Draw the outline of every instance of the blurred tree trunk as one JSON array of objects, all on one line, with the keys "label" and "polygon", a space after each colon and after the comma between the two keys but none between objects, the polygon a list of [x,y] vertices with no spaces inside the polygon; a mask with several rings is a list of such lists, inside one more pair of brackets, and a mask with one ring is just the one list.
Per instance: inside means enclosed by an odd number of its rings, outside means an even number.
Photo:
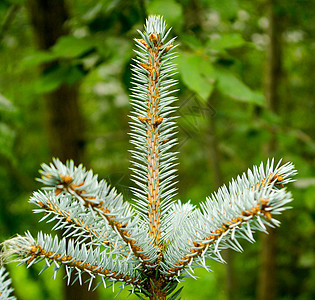
[{"label": "blurred tree trunk", "polygon": [[[265,93],[268,109],[273,113],[279,113],[280,103],[280,84],[282,72],[281,69],[282,41],[281,43],[282,36],[281,19],[278,11],[279,9],[278,0],[269,0],[267,4],[268,6],[268,16],[269,22],[268,33],[270,41],[267,51],[267,65],[265,85]],[[263,239],[261,255],[261,264],[259,276],[258,293],[258,300],[271,300],[276,299],[277,291],[276,283],[277,277],[276,267],[277,263],[277,256],[276,245],[277,235],[274,229],[270,228],[268,231],[269,235],[264,235]],[[270,141],[266,146],[266,154],[269,156],[274,156],[277,148],[276,130],[273,129]]]},{"label": "blurred tree trunk", "polygon": [[[63,161],[69,159],[73,159],[76,164],[84,161],[84,151],[83,122],[78,101],[78,91],[79,85],[68,85],[64,84],[53,91],[45,94],[46,106],[46,123],[51,153],[54,156],[58,157]],[[27,7],[39,49],[46,50],[55,44],[58,38],[69,33],[66,23],[69,17],[67,8],[63,0],[55,0],[51,1],[43,0],[27,0]],[[98,299],[97,292],[87,291],[87,285],[80,286],[78,282],[71,286],[66,286],[65,280],[65,290],[64,299],[75,300]],[[52,67],[57,65],[58,61],[42,66],[42,73],[46,72]],[[83,280],[89,278],[88,274],[82,278]]]},{"label": "blurred tree trunk", "polygon": [[194,0],[189,0],[184,7],[184,16],[185,20],[184,27],[184,31],[196,34],[200,39],[201,37],[202,32],[201,27],[201,18],[203,10],[200,1]]},{"label": "blurred tree trunk", "polygon": [[[73,159],[76,164],[84,160],[83,120],[80,112],[78,100],[78,85],[71,85],[63,84],[54,91],[45,94],[46,101],[47,127],[49,143],[52,155],[57,156],[63,161],[69,159]],[[68,12],[63,0],[46,1],[44,0],[28,0],[27,5],[39,49],[46,50],[55,44],[59,37],[68,34],[69,30],[66,26],[66,22],[68,18]],[[43,74],[58,63],[58,61],[41,66]]]},{"label": "blurred tree trunk", "polygon": [[[216,121],[215,116],[212,115],[212,110],[209,110],[209,123],[208,134],[210,142],[207,145],[208,157],[209,163],[212,167],[214,176],[214,185],[215,191],[224,184],[224,178],[222,170],[221,161],[221,156],[220,151],[218,146],[219,144],[218,138],[216,132]],[[234,294],[235,282],[233,260],[233,250],[229,249],[223,250],[223,256],[227,263],[226,268],[226,287],[228,298],[230,300],[234,300]],[[208,107],[213,106],[213,102],[215,98],[215,94],[212,94],[208,100]]]}]

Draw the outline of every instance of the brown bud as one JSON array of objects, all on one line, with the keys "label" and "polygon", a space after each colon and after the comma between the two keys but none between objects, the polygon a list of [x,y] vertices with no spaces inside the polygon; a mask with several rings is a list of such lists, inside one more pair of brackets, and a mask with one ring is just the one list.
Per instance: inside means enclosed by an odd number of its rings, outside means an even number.
[{"label": "brown bud", "polygon": [[148,48],[148,46],[146,42],[142,39],[136,39],[136,40],[146,47]]},{"label": "brown bud", "polygon": [[61,175],[59,175],[61,179],[64,183],[68,184],[74,179],[72,177],[68,175],[64,175],[64,176],[60,174]]},{"label": "brown bud", "polygon": [[282,187],[284,187],[284,185],[279,182],[282,182],[284,180],[283,176],[281,176],[278,172],[275,176],[275,178],[277,182],[277,184],[281,186]]},{"label": "brown bud", "polygon": [[154,120],[156,121],[152,124],[155,126],[157,126],[161,124],[163,120],[163,118],[162,117],[158,117],[158,118]]},{"label": "brown bud", "polygon": [[78,184],[73,184],[69,187],[72,189],[77,189],[75,188],[80,187],[84,185],[84,182],[82,182]]},{"label": "brown bud", "polygon": [[149,36],[149,38],[153,43],[155,47],[158,43],[158,36],[154,35],[156,34],[150,33]]},{"label": "brown bud", "polygon": [[138,119],[143,123],[147,123],[149,120],[147,117],[137,116]]},{"label": "brown bud", "polygon": [[168,46],[164,48],[164,51],[165,53],[169,51],[173,46],[174,45],[168,45]]},{"label": "brown bud", "polygon": [[58,188],[57,188],[55,192],[55,195],[58,196],[62,191],[62,189]]},{"label": "brown bud", "polygon": [[144,68],[146,70],[150,71],[151,70],[150,66],[144,63],[140,63],[140,66]]}]

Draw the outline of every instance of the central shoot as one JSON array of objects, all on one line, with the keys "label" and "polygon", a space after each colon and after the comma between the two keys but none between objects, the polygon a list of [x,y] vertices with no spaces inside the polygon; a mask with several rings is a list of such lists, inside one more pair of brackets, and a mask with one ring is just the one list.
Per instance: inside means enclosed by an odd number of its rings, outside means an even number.
[{"label": "central shoot", "polygon": [[136,40],[137,50],[135,51],[137,55],[133,69],[133,78],[132,99],[131,103],[133,107],[131,127],[132,142],[137,150],[132,151],[133,165],[133,181],[139,186],[133,190],[137,208],[145,220],[148,220],[149,232],[152,241],[161,251],[163,247],[161,243],[161,211],[166,210],[175,195],[174,181],[176,169],[174,169],[176,157],[174,152],[168,151],[177,143],[174,137],[176,126],[172,114],[174,110],[172,103],[177,99],[171,94],[175,91],[170,89],[177,81],[170,78],[174,73],[175,68],[173,63],[174,53],[173,39],[166,42],[170,30],[166,31],[165,23],[160,16],[152,16],[147,20],[144,33],[140,32],[141,38]]}]

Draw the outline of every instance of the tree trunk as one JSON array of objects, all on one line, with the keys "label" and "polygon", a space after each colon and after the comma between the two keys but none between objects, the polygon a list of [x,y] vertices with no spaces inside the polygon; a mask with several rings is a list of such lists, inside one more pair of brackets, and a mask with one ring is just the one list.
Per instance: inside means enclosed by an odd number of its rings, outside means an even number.
[{"label": "tree trunk", "polygon": [[[50,149],[52,155],[58,157],[63,161],[70,159],[74,160],[76,164],[84,161],[84,151],[83,122],[78,101],[78,92],[79,84],[71,85],[71,86],[64,84],[53,91],[45,94],[46,106],[46,124]],[[58,38],[69,33],[66,23],[69,17],[67,9],[63,0],[56,0],[52,1],[42,0],[28,0],[27,7],[39,49],[46,50],[55,44]],[[65,280],[65,290],[64,299],[74,300],[98,299],[97,292],[87,291],[87,285],[80,286],[78,282],[71,286],[66,286]],[[56,61],[42,66],[42,72],[46,71],[53,66],[55,66],[60,62]],[[87,275],[82,278],[83,282],[90,277]]]},{"label": "tree trunk", "polygon": [[[209,163],[212,167],[214,176],[215,177],[214,181],[214,185],[215,191],[224,184],[224,179],[222,171],[221,162],[221,158],[220,151],[218,147],[219,142],[217,137],[216,130],[216,120],[213,115],[209,115],[209,128],[208,133],[210,140],[209,146],[207,143]],[[235,282],[233,262],[233,250],[229,249],[223,250],[223,256],[227,263],[226,268],[226,287],[228,298],[230,300],[232,300],[234,295],[234,290]],[[215,95],[212,95],[208,100],[208,106],[213,105],[213,100],[215,99]]]},{"label": "tree trunk", "polygon": [[[54,91],[45,94],[46,102],[46,123],[51,154],[58,157],[62,160],[73,159],[76,164],[84,160],[84,149],[83,126],[83,122],[79,107],[78,98],[78,84],[71,85],[63,84]],[[28,8],[35,35],[39,49],[46,50],[55,44],[59,37],[68,34],[69,31],[65,24],[68,18],[68,12],[63,0],[46,1],[44,0],[28,0]],[[58,63],[58,61],[41,66],[43,73]]]},{"label": "tree trunk", "polygon": [[276,231],[273,229],[269,229],[268,232],[269,234],[263,236],[263,240],[261,255],[261,265],[259,277],[258,294],[258,300],[271,300],[276,299],[276,283],[275,285],[276,279]]},{"label": "tree trunk", "polygon": [[[281,53],[282,45],[281,41],[282,31],[280,18],[276,11],[279,7],[276,0],[268,0],[268,15],[269,23],[268,34],[270,39],[270,43],[267,52],[267,65],[265,87],[265,93],[267,102],[267,106],[270,111],[274,113],[279,113],[280,109],[280,91],[279,91],[281,76]],[[259,277],[258,292],[258,300],[271,300],[276,299],[277,294],[276,287],[277,274],[276,261],[277,263],[276,252],[276,237],[277,235],[275,229],[269,227],[268,232],[269,234],[264,236],[263,240],[261,256],[261,265]],[[271,138],[269,142],[266,146],[266,151],[268,156],[274,156],[277,146],[276,131],[273,129]]]}]

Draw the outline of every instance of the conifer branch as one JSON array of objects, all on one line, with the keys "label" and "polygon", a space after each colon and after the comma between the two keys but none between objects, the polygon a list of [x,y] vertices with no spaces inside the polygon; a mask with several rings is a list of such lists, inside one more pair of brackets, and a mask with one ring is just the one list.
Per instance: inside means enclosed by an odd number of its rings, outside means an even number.
[{"label": "conifer branch", "polygon": [[[137,241],[136,235],[140,235],[143,230],[140,221],[137,217],[133,218],[133,212],[130,206],[127,202],[123,202],[120,196],[103,181],[99,183],[96,176],[90,171],[86,172],[84,166],[74,167],[72,160],[64,166],[58,159],[53,159],[54,164],[47,165],[43,163],[41,172],[42,178],[38,180],[42,182],[47,186],[45,188],[54,192],[57,197],[62,194],[73,200],[76,199],[79,201],[77,207],[71,203],[67,208],[70,212],[77,208],[71,215],[74,217],[80,215],[84,216],[92,214],[92,216],[82,230],[86,230],[86,226],[89,228],[96,224],[98,228],[102,228],[102,235],[99,236],[105,244],[109,241],[105,239],[110,231],[115,241],[118,233],[125,245],[119,245],[122,250],[121,256],[131,249],[134,255],[140,260],[142,264],[151,267],[155,265],[154,261],[156,257],[154,249],[149,243],[146,243],[147,237],[142,236],[144,247],[141,247]],[[35,197],[32,202],[42,205],[43,201]],[[58,203],[53,196],[54,206],[57,210]],[[64,206],[67,201],[62,201]],[[73,230],[68,233],[73,234]]]},{"label": "conifer branch", "polygon": [[11,278],[10,280],[9,275],[3,266],[0,266],[0,300],[15,300],[16,298],[16,297],[12,295],[13,289],[14,288],[10,287],[11,283]]},{"label": "conifer branch", "polygon": [[99,247],[95,249],[92,247],[88,248],[85,244],[78,246],[71,239],[67,242],[65,238],[60,241],[56,235],[54,239],[49,235],[43,234],[39,232],[36,240],[27,232],[24,237],[20,236],[10,239],[3,243],[6,255],[5,260],[10,259],[22,263],[26,263],[28,267],[45,259],[46,264],[42,271],[51,266],[51,263],[55,262],[54,273],[54,278],[60,269],[60,265],[66,266],[66,275],[70,282],[72,270],[75,269],[78,273],[78,277],[81,282],[81,273],[86,272],[91,276],[90,283],[90,287],[96,275],[115,281],[122,281],[129,284],[136,284],[141,280],[136,274],[136,270],[129,259],[119,259],[115,257],[113,252],[109,253],[105,251],[101,251]]},{"label": "conifer branch", "polygon": [[[94,218],[91,220],[81,206],[77,205],[75,213],[74,212],[74,207],[75,201],[71,198],[61,194],[55,195],[55,192],[40,192],[34,192],[33,198],[32,196],[29,202],[41,207],[33,211],[36,213],[40,213],[44,212],[44,216],[40,221],[46,220],[47,222],[52,219],[56,219],[57,221],[52,230],[57,230],[62,228],[63,230],[62,234],[67,238],[71,236],[73,238],[77,237],[76,241],[84,242],[88,244],[97,244],[98,242],[102,245],[111,248],[116,247],[117,233],[113,237],[112,228],[106,223],[102,224],[102,229],[99,225],[95,226],[96,221],[101,221]],[[121,243],[117,246],[121,249],[121,255],[126,256],[130,249],[124,246],[126,245]],[[72,205],[72,209],[68,208]]]},{"label": "conifer branch", "polygon": [[[231,248],[237,251],[242,251],[242,248],[236,238],[243,238],[253,243],[253,232],[256,230],[266,232],[266,226],[279,226],[280,222],[274,218],[274,215],[280,214],[281,211],[290,208],[285,206],[288,202],[292,201],[291,194],[282,189],[280,191],[277,187],[293,181],[292,178],[296,173],[292,164],[290,163],[280,166],[280,161],[274,169],[274,160],[269,164],[269,160],[265,171],[262,163],[259,168],[254,167],[253,171],[249,170],[246,176],[245,172],[242,177],[238,177],[236,182],[234,179],[229,185],[229,190],[224,186],[215,194],[204,203],[201,203],[202,213],[192,205],[186,206],[178,205],[175,210],[170,213],[170,215],[178,215],[182,214],[182,220],[174,226],[174,217],[165,225],[172,228],[180,238],[173,239],[164,256],[165,264],[163,268],[167,276],[172,276],[191,264],[194,260],[198,260],[204,266],[204,259],[199,257],[202,256],[223,261],[218,249]],[[166,235],[163,240],[170,240],[170,236]]]}]

